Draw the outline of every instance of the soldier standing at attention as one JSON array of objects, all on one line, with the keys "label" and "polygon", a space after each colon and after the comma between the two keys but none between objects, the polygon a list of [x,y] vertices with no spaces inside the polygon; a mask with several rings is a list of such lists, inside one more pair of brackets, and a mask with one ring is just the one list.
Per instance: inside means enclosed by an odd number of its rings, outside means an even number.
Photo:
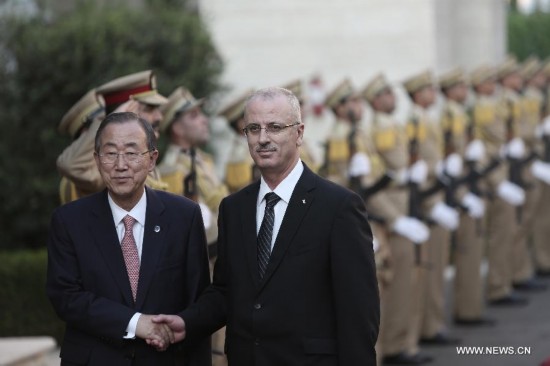
[{"label": "soldier standing at attention", "polygon": [[[168,186],[168,192],[186,196],[199,203],[203,215],[203,219],[206,231],[206,237],[209,248],[210,267],[212,272],[217,253],[217,224],[218,210],[221,200],[228,195],[228,191],[217,175],[212,157],[200,148],[209,141],[209,121],[201,108],[205,99],[197,100],[185,87],[178,87],[169,97],[168,102],[163,108],[164,117],[161,123],[161,131],[169,136],[169,144],[159,168],[162,179]],[[213,365],[217,366],[226,365],[226,361],[223,350],[225,333],[222,329],[212,336]]]},{"label": "soldier standing at attention", "polygon": [[447,334],[444,311],[444,272],[449,260],[450,232],[458,228],[459,216],[457,211],[445,203],[441,180],[441,176],[457,177],[461,172],[461,161],[456,160],[461,158],[455,154],[444,156],[443,134],[440,124],[434,121],[429,115],[428,110],[435,102],[435,91],[433,77],[431,71],[425,71],[409,78],[403,84],[410,97],[413,104],[407,123],[407,132],[410,144],[418,146],[418,154],[421,159],[425,160],[428,166],[428,178],[425,184],[420,185],[421,207],[422,214],[430,225],[430,238],[422,245],[419,259],[415,294],[417,302],[410,328],[408,347],[409,351],[413,353],[417,350],[419,337],[422,344],[439,345],[455,345],[458,340],[451,337]]},{"label": "soldier standing at attention", "polygon": [[[301,117],[304,124],[308,114],[308,110],[306,107],[306,99],[303,91],[302,84],[301,80],[295,80],[282,87],[292,92],[298,99],[300,104],[301,112]],[[312,149],[309,143],[304,139],[302,142],[300,153],[300,158],[304,164],[306,164],[313,172],[317,173],[319,166],[315,160]]]},{"label": "soldier standing at attention", "polygon": [[[550,186],[547,184],[543,184],[539,209],[535,222],[534,235],[534,240],[536,274],[541,277],[550,277],[550,242],[548,239],[550,236]],[[525,93],[532,92],[542,96],[541,108],[541,118],[540,133],[542,142],[541,151],[542,160],[546,163],[550,163],[550,60],[541,66],[541,70],[528,81],[528,88]]]},{"label": "soldier standing at attention", "polygon": [[104,100],[95,90],[91,90],[82,97],[63,117],[58,127],[59,133],[71,136],[73,141],[60,155],[57,159],[57,167],[62,177],[60,184],[60,203],[64,204],[99,191],[105,187],[93,157],[95,135],[98,128],[105,115]]},{"label": "soldier standing at attention", "polygon": [[386,169],[386,173],[392,177],[392,182],[383,190],[369,200],[368,205],[376,215],[384,218],[384,223],[371,223],[372,228],[378,232],[379,247],[375,254],[379,283],[381,303],[381,324],[376,353],[388,364],[408,362],[419,362],[427,359],[419,354],[409,355],[405,353],[406,329],[410,321],[410,309],[402,305],[409,302],[412,297],[414,258],[414,243],[420,244],[427,240],[429,233],[427,226],[417,219],[409,216],[409,192],[407,183],[414,173],[414,178],[421,183],[426,177],[425,163],[417,162],[417,169],[408,170],[409,160],[407,148],[407,137],[403,126],[399,125],[392,116],[395,106],[395,97],[391,87],[383,74],[377,74],[367,85],[361,94],[373,110],[372,128],[371,132],[375,150],[380,157]]},{"label": "soldier standing at attention", "polygon": [[441,115],[445,149],[449,152],[459,153],[465,163],[465,169],[459,180],[463,181],[448,199],[454,201],[455,206],[461,207],[460,214],[460,223],[454,238],[453,256],[456,270],[455,275],[454,318],[455,324],[470,325],[478,325],[492,323],[489,319],[483,317],[484,302],[482,277],[480,271],[481,264],[484,253],[484,242],[483,227],[485,208],[485,204],[481,196],[479,177],[480,165],[485,157],[485,149],[482,141],[477,138],[475,127],[469,117],[464,105],[468,92],[468,87],[464,71],[458,67],[442,75],[438,81],[445,100]]},{"label": "soldier standing at attention", "polygon": [[539,291],[547,286],[533,279],[534,269],[528,245],[528,239],[532,231],[536,206],[539,199],[539,192],[538,183],[531,173],[529,168],[536,154],[534,150],[536,123],[528,121],[525,106],[525,99],[523,95],[523,79],[520,73],[520,66],[515,59],[510,57],[498,67],[497,74],[502,91],[501,110],[505,118],[507,134],[507,143],[504,153],[509,162],[509,172],[510,180],[524,189],[525,193],[525,201],[522,207],[516,210],[516,230],[514,235],[512,251],[512,279],[513,287],[519,291]]},{"label": "soldier standing at attention", "polygon": [[489,305],[498,306],[512,306],[523,305],[527,304],[527,299],[518,295],[512,291],[512,250],[514,237],[516,229],[515,209],[523,204],[525,197],[523,189],[509,180],[508,162],[501,157],[501,147],[506,145],[507,137],[505,120],[499,112],[498,103],[498,98],[495,93],[496,87],[496,70],[488,66],[480,66],[471,72],[471,83],[476,96],[472,109],[473,124],[479,132],[479,136],[484,144],[488,162],[483,168],[487,171],[483,180],[489,198],[487,208],[488,222],[487,231],[488,235],[487,250],[489,269],[486,288]]},{"label": "soldier standing at attention", "polygon": [[247,141],[243,129],[245,127],[244,114],[244,105],[247,97],[254,91],[250,89],[233,100],[221,109],[218,114],[226,119],[233,132],[231,146],[225,167],[225,183],[231,193],[236,192],[253,182],[255,178],[255,167],[254,162],[249,153]]}]

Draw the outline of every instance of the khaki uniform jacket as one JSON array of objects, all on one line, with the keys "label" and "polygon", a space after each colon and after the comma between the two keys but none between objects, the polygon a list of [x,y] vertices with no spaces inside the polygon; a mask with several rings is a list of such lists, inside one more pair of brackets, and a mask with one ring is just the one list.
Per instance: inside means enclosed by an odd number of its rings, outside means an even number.
[{"label": "khaki uniform jacket", "polygon": [[225,169],[225,178],[224,180],[230,193],[234,193],[253,182],[254,178],[254,161],[250,155],[246,137],[238,134],[233,134],[231,146]]},{"label": "khaki uniform jacket", "polygon": [[[497,98],[493,96],[479,95],[476,99],[472,108],[472,116],[476,136],[480,138],[484,143],[488,161],[496,160],[501,161],[500,152],[501,148],[506,142],[506,133],[505,116]],[[499,166],[486,176],[484,180],[489,190],[494,193],[498,184],[508,179],[508,168],[506,163],[502,162]]]},{"label": "khaki uniform jacket", "polygon": [[[424,160],[428,166],[428,174],[426,182],[420,188],[421,191],[428,189],[436,185],[438,179],[437,174],[437,164],[443,160],[443,133],[440,125],[432,121],[425,109],[417,105],[413,105],[411,112],[408,119],[406,129],[409,142],[414,138],[418,140],[419,154],[419,158]],[[437,202],[441,201],[441,197],[438,193],[423,200],[422,205],[422,210],[427,214]]]},{"label": "khaki uniform jacket", "polygon": [[[197,177],[198,197],[199,202],[206,205],[213,215],[213,219],[211,224],[207,229],[207,243],[214,243],[217,239],[217,225],[216,225],[220,201],[229,194],[227,188],[221,181],[216,174],[213,160],[210,155],[200,150],[197,150],[195,159]],[[159,170],[163,181],[167,183],[169,192],[182,195],[184,190],[183,181],[185,177],[189,174],[191,167],[191,159],[190,155],[182,151],[179,146],[171,144],[167,148],[164,159],[159,166]]]}]

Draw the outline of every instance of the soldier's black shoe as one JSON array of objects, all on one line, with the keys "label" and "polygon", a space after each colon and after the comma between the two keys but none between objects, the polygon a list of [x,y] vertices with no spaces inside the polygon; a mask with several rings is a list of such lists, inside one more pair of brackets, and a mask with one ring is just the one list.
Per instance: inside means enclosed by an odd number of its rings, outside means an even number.
[{"label": "soldier's black shoe", "polygon": [[526,298],[512,293],[512,294],[496,299],[490,300],[489,303],[490,306],[514,307],[525,306],[529,303],[528,299]]},{"label": "soldier's black shoe", "polygon": [[544,291],[548,288],[547,284],[535,278],[531,278],[529,279],[521,282],[515,283],[513,284],[513,288],[518,291],[529,292],[539,292]]},{"label": "soldier's black shoe", "polygon": [[421,346],[422,345],[433,346],[450,346],[459,344],[461,342],[460,339],[452,337],[444,333],[438,333],[434,336],[429,338],[421,338],[420,341]]},{"label": "soldier's black shoe", "polygon": [[433,357],[419,353],[413,355],[405,353],[406,352],[401,352],[401,353],[390,355],[383,357],[383,365],[420,365],[431,362],[433,361]]},{"label": "soldier's black shoe", "polygon": [[539,277],[544,278],[550,278],[550,269],[546,270],[544,270],[540,269],[536,271],[536,275]]},{"label": "soldier's black shoe", "polygon": [[454,323],[454,324],[458,326],[473,327],[494,326],[496,324],[496,320],[491,318],[483,317],[478,318],[466,319],[456,318],[455,316]]}]

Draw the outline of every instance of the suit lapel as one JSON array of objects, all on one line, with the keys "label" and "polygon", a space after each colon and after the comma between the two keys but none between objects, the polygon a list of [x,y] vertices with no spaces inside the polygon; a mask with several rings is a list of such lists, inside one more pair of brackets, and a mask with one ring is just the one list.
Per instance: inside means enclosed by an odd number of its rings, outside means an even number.
[{"label": "suit lapel", "polygon": [[292,194],[277,236],[269,262],[260,289],[267,283],[280,264],[298,229],[304,216],[308,210],[314,198],[313,191],[315,184],[315,176],[304,164],[304,170]]},{"label": "suit lapel", "polygon": [[243,241],[245,248],[246,256],[251,276],[256,287],[257,288],[260,282],[257,258],[257,243],[256,220],[257,198],[260,184],[259,181],[257,183],[245,189],[245,199],[241,208],[241,221],[243,224],[243,235],[244,239]]},{"label": "suit lapel", "polygon": [[147,205],[143,239],[143,243],[141,259],[140,270],[136,303],[136,308],[140,309],[145,299],[161,254],[165,249],[167,242],[164,237],[168,231],[168,224],[162,214],[164,210],[164,205],[152,189],[146,188],[147,192]]},{"label": "suit lapel", "polygon": [[111,272],[116,283],[122,293],[125,300],[128,305],[133,305],[131,289],[120,244],[113,219],[113,216],[107,198],[107,189],[101,194],[96,196],[98,198],[96,207],[92,210],[93,222],[90,222],[90,233],[94,238],[107,266]]}]

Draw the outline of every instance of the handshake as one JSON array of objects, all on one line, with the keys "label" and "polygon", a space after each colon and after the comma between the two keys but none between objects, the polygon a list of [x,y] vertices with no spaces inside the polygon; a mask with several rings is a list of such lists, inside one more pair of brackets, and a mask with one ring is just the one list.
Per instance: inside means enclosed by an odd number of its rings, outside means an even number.
[{"label": "handshake", "polygon": [[149,315],[141,314],[136,327],[136,337],[145,340],[147,344],[153,347],[158,351],[165,351],[170,345],[183,340],[186,335],[185,323],[183,319],[176,315]]}]

